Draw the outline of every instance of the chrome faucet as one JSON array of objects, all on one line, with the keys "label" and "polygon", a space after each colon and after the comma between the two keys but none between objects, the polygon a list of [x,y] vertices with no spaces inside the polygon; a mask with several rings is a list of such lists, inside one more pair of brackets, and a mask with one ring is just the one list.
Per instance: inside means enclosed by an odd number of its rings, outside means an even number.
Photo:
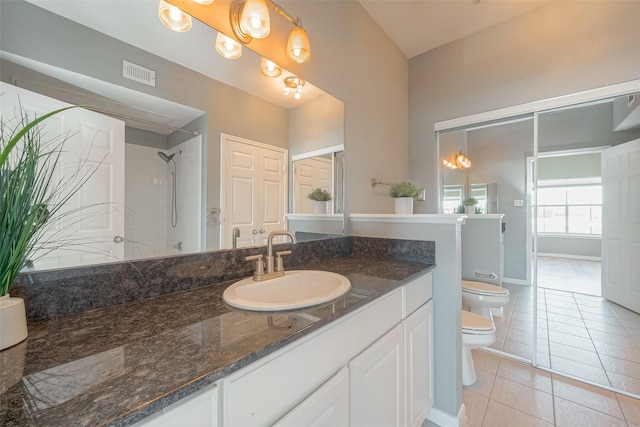
[{"label": "chrome faucet", "polygon": [[256,265],[254,275],[253,277],[255,281],[260,281],[282,276],[285,275],[282,257],[283,256],[291,254],[291,250],[277,252],[275,262],[274,264],[273,249],[273,238],[280,235],[287,236],[291,239],[292,243],[297,243],[294,234],[287,230],[274,230],[268,235],[267,254],[263,261],[263,255],[257,255],[251,256],[244,258],[247,260],[255,261]]}]

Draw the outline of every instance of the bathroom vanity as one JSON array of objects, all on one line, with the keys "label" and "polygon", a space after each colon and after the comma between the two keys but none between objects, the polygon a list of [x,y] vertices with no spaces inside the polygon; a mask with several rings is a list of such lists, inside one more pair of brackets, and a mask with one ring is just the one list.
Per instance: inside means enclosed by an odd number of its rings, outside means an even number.
[{"label": "bathroom vanity", "polygon": [[[433,402],[432,273],[435,250],[433,243],[349,237],[294,245],[288,268],[322,270],[342,274],[351,281],[351,292],[329,303],[294,311],[262,313],[231,309],[222,300],[223,291],[238,279],[225,270],[215,277],[203,267],[203,255],[180,258],[183,264],[158,266],[158,260],[137,266],[151,283],[155,276],[144,268],[163,270],[163,283],[173,281],[180,291],[31,323],[27,341],[0,353],[3,364],[0,393],[0,414],[5,426],[157,426],[186,425],[195,426],[308,425],[328,419],[342,425],[371,425],[371,420],[384,420],[386,425],[421,425]],[[228,270],[233,265],[230,260],[259,252],[263,247],[213,254],[207,265],[215,264],[220,257]],[[195,283],[198,274],[213,284],[184,289],[185,283]],[[247,276],[252,264],[241,262],[237,275]],[[25,299],[32,293],[38,301],[37,291],[25,286]]]}]

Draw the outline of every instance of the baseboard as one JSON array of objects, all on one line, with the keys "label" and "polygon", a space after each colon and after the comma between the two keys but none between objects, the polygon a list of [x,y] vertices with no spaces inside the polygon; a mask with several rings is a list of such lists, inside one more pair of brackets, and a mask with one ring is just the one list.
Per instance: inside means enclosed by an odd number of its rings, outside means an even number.
[{"label": "baseboard", "polygon": [[586,256],[569,254],[549,253],[538,253],[537,256],[542,257],[557,258],[574,259],[578,260],[597,261],[601,261],[601,257],[591,256]]},{"label": "baseboard", "polygon": [[521,279],[517,279],[505,277],[503,277],[502,281],[503,285],[505,283],[520,285],[530,286],[531,284],[529,281]]},{"label": "baseboard", "polygon": [[434,407],[431,408],[427,415],[427,419],[432,422],[442,427],[459,427],[464,425],[464,421],[466,416],[466,411],[464,403],[462,403],[458,412],[457,417],[451,415]]}]

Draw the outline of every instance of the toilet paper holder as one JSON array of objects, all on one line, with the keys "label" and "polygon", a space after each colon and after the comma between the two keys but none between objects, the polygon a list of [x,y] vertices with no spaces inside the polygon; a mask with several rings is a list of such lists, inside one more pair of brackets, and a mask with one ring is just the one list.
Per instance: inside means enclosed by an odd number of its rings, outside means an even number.
[{"label": "toilet paper holder", "polygon": [[487,278],[493,280],[497,279],[497,275],[496,274],[492,272],[488,274],[476,271],[475,270],[474,275],[476,278]]}]

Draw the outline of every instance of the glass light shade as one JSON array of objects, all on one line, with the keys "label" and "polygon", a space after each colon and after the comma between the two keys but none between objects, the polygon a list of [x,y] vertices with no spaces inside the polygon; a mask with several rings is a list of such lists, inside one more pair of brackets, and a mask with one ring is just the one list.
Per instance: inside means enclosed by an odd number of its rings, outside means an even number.
[{"label": "glass light shade", "polygon": [[276,77],[280,76],[282,72],[282,68],[273,62],[263,57],[260,64],[260,69],[262,74],[268,77]]},{"label": "glass light shade", "polygon": [[242,13],[240,20],[240,25],[243,31],[254,38],[264,38],[268,36],[270,32],[270,18],[268,8],[265,0],[247,0],[243,6]]},{"label": "glass light shade", "polygon": [[206,5],[209,4],[211,4],[215,1],[213,0],[191,0],[195,3]]},{"label": "glass light shade", "polygon": [[192,26],[192,17],[175,6],[168,3],[164,0],[160,0],[159,5],[159,12],[158,12],[160,21],[168,28],[174,31],[181,32],[188,31]]},{"label": "glass light shade", "polygon": [[219,32],[216,38],[215,47],[217,52],[222,56],[229,59],[235,59],[240,57],[242,53],[242,48],[240,44],[234,40],[227,36]]},{"label": "glass light shade", "polygon": [[287,48],[287,54],[291,60],[297,63],[303,63],[308,62],[311,56],[309,40],[305,30],[300,26],[295,26],[291,31],[288,37]]}]

